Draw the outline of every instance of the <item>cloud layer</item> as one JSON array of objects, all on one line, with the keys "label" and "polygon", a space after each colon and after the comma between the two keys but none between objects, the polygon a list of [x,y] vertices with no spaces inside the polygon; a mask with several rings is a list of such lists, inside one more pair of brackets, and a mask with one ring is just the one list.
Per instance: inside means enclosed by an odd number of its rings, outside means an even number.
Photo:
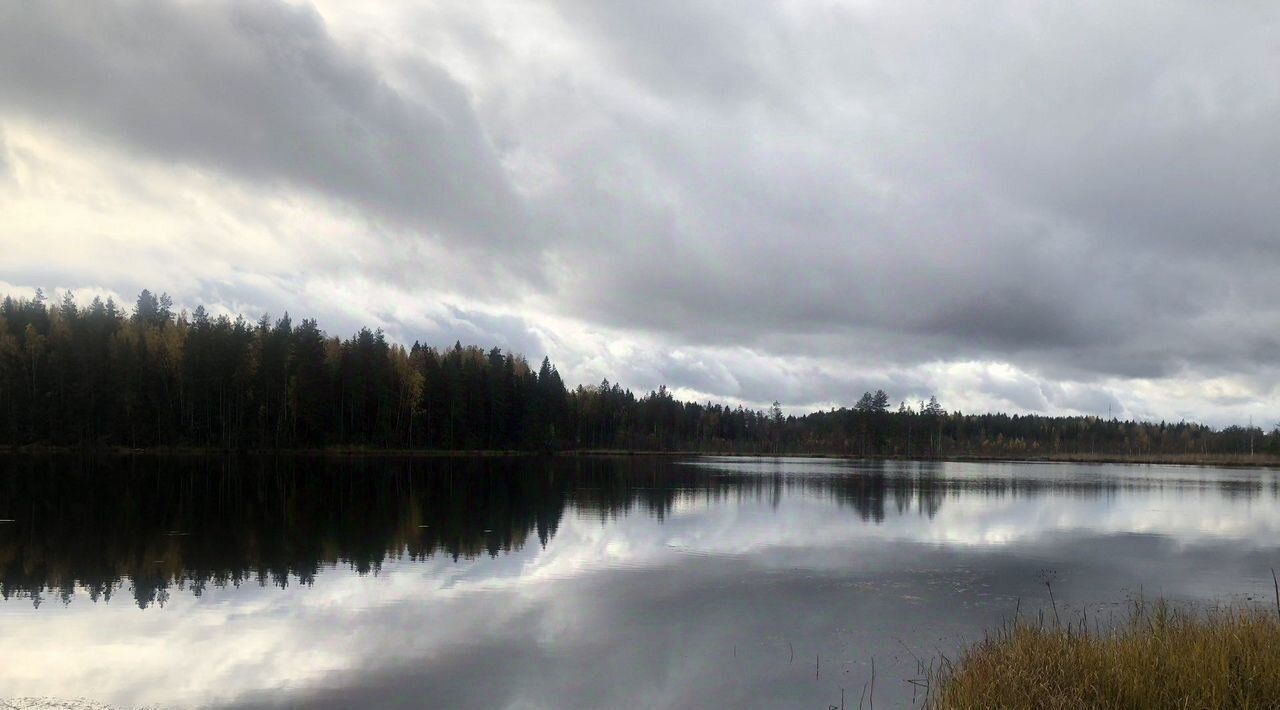
[{"label": "cloud layer", "polygon": [[129,293],[145,285],[229,310],[314,313],[333,331],[374,322],[403,339],[492,341],[555,358],[572,380],[616,379],[643,389],[665,382],[686,394],[758,403],[779,399],[794,409],[846,404],[874,385],[908,401],[937,392],[953,407],[1241,421],[1275,411],[1280,309],[1277,248],[1280,87],[1280,11],[1265,5],[985,3],[979,8],[921,3],[710,2],[386,3],[115,0],[83,6],[20,0],[0,12],[0,96],[0,206],[15,218],[0,230],[9,285]]}]

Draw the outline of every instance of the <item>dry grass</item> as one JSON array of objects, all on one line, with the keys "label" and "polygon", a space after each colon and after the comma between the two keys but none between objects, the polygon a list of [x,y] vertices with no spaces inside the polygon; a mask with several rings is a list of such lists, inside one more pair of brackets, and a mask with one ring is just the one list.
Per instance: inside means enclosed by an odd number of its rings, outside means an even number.
[{"label": "dry grass", "polygon": [[942,670],[930,673],[931,697],[927,706],[938,710],[1060,708],[1280,708],[1280,616],[1276,610],[1220,610],[1200,613],[1178,612],[1162,601],[1148,606],[1138,601],[1128,621],[1109,631],[1089,630],[1086,622],[1070,627],[1014,624],[968,650],[954,666],[944,661]]}]

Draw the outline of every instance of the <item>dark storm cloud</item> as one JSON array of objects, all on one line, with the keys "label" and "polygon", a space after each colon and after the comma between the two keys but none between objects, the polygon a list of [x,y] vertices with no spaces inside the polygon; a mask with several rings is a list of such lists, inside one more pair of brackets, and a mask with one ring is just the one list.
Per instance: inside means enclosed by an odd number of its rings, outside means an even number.
[{"label": "dark storm cloud", "polygon": [[[574,287],[590,317],[672,332],[704,343],[763,343],[779,333],[851,332],[870,338],[908,337],[924,359],[977,356],[1088,375],[1164,376],[1190,366],[1234,372],[1256,366],[1279,319],[1280,286],[1239,275],[1271,273],[1279,264],[1274,224],[1280,223],[1280,179],[1271,167],[1280,157],[1280,134],[1270,126],[1280,111],[1280,88],[1273,77],[1280,51],[1267,37],[1275,12],[1243,5],[1205,19],[1192,4],[1133,9],[1093,4],[1070,11],[996,3],[982,13],[908,4],[866,13],[815,11],[802,18],[775,5],[722,7],[721,24],[706,19],[709,5],[689,14],[627,3],[566,4],[566,17],[590,20],[594,43],[663,105],[652,116],[622,117],[625,141],[645,143],[650,180],[664,182],[668,198],[646,210],[660,219],[622,220],[621,269],[601,258]],[[627,215],[636,198],[603,191],[593,197],[605,215]],[[809,38],[776,53],[773,33]],[[708,104],[748,93],[750,109]],[[706,42],[680,41],[691,34],[713,34]]]},{"label": "dark storm cloud", "polygon": [[220,169],[253,181],[290,184],[336,197],[370,213],[488,243],[509,237],[520,223],[521,208],[507,184],[497,158],[477,122],[465,90],[440,67],[425,63],[416,67],[414,94],[395,89],[357,54],[338,46],[314,8],[271,0],[175,3],[146,0],[85,3],[17,0],[0,9],[0,105],[6,113],[56,121],[110,142],[119,142],[146,157]]}]

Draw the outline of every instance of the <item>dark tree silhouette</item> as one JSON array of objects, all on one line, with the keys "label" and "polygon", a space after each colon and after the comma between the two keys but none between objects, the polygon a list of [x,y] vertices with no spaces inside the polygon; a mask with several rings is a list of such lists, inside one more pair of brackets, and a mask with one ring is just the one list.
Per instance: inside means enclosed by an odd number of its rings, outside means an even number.
[{"label": "dark tree silhouette", "polygon": [[568,389],[548,357],[535,369],[519,354],[457,343],[442,349],[416,342],[409,348],[390,342],[380,330],[362,329],[346,340],[324,334],[314,320],[261,317],[256,323],[206,312],[174,313],[171,298],[143,290],[130,313],[98,298],[82,309],[69,293],[54,307],[40,290],[30,299],[7,297],[0,304],[0,446],[171,447],[268,450],[337,447],[452,450],[674,450],[734,453],[823,453],[872,456],[1192,455],[1261,453],[1280,456],[1280,432],[1234,426],[1218,431],[1195,423],[1137,422],[1086,416],[1065,417],[947,412],[935,398],[913,410],[904,403],[894,412],[883,389],[865,393],[853,407],[784,417],[780,403],[766,410],[677,400],[665,386],[639,396],[611,381]]}]

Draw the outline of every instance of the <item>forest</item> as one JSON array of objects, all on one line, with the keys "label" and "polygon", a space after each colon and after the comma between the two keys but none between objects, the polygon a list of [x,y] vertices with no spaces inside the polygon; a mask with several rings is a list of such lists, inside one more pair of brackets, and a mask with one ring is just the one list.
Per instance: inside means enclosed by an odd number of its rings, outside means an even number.
[{"label": "forest", "polygon": [[778,404],[763,410],[717,403],[679,401],[664,387],[639,395],[615,382],[568,387],[546,357],[535,369],[521,354],[471,345],[397,344],[367,327],[345,339],[322,332],[314,319],[211,317],[202,306],[190,313],[174,311],[171,298],[144,290],[131,309],[97,298],[83,307],[69,293],[53,305],[40,290],[31,298],[6,296],[0,306],[0,447],[22,447],[257,450],[374,449],[441,451],[676,451],[736,453],[798,453],[885,457],[1105,455],[1280,455],[1280,430],[1238,426],[1218,429],[1190,422],[1140,422],[1090,416],[1053,416],[947,411],[936,401],[896,404],[884,391],[868,392],[849,406],[785,417]]}]

